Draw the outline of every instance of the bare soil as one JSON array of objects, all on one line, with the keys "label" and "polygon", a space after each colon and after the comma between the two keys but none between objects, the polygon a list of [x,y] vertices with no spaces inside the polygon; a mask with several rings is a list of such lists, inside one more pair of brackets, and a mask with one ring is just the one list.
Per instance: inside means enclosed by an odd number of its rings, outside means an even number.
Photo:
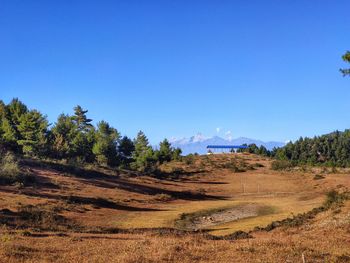
[{"label": "bare soil", "polygon": [[205,229],[225,223],[251,217],[255,217],[259,215],[259,211],[263,208],[260,204],[252,203],[246,204],[241,204],[231,208],[224,209],[217,211],[215,208],[214,211],[205,211],[187,215],[188,219],[183,219],[189,221],[186,225],[186,229],[192,230]]}]

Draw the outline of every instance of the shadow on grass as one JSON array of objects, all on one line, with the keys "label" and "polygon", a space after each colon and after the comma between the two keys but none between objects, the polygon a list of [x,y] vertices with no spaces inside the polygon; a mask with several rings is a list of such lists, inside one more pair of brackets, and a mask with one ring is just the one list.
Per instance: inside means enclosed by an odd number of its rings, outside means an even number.
[{"label": "shadow on grass", "polygon": [[190,181],[189,183],[203,184],[207,184],[211,185],[209,184],[217,185],[221,185],[230,184],[226,182],[209,181]]},{"label": "shadow on grass", "polygon": [[[52,169],[62,173],[66,173],[70,175],[75,177],[90,178],[100,178],[111,176],[106,174],[102,171],[87,169],[80,167],[76,165],[62,164],[48,161],[27,159],[22,159],[21,163],[29,167]],[[110,171],[114,173],[113,176],[119,175],[119,171],[115,170]]]},{"label": "shadow on grass", "polygon": [[214,195],[208,195],[204,193],[188,191],[177,191],[155,187],[155,186],[144,185],[124,180],[117,178],[104,178],[104,181],[98,180],[84,180],[84,183],[93,185],[99,187],[108,188],[112,188],[112,189],[116,188],[124,190],[130,192],[142,194],[147,195],[151,195],[166,194],[170,196],[175,199],[179,199],[192,201],[209,200],[226,200],[226,197],[222,196]]},{"label": "shadow on grass", "polygon": [[165,210],[150,208],[143,208],[124,205],[102,198],[86,197],[82,196],[68,195],[55,195],[46,193],[42,193],[27,191],[22,191],[22,193],[28,196],[40,197],[41,198],[58,200],[63,201],[61,200],[68,202],[66,203],[74,204],[78,204],[91,205],[95,208],[106,208],[119,210],[130,211],[163,211]]},{"label": "shadow on grass", "polygon": [[[130,192],[148,195],[166,194],[175,199],[190,200],[190,201],[209,200],[225,200],[227,197],[215,195],[208,195],[204,193],[192,191],[179,191],[164,189],[154,186],[145,185],[131,182],[114,175],[109,175],[99,171],[91,170],[87,170],[79,167],[60,164],[50,162],[46,162],[31,160],[24,160],[23,162],[27,165],[33,167],[42,167],[57,170],[55,171],[66,172],[76,177],[85,184],[93,185],[97,187],[113,189],[118,188]],[[102,206],[107,208],[124,209],[119,205],[114,205],[109,202],[102,202]],[[101,203],[93,198],[87,198],[79,200],[82,203],[88,203],[90,204]],[[190,179],[183,177],[178,179],[176,180],[185,181]],[[168,181],[170,178],[164,178],[164,181]],[[49,196],[46,198],[54,198]],[[138,210],[130,210],[133,211],[140,211]]]},{"label": "shadow on grass", "polygon": [[30,206],[23,206],[19,207],[18,211],[12,211],[8,209],[4,209],[0,210],[0,223],[13,228],[20,229],[34,228],[39,230],[50,231],[58,231],[77,230],[81,229],[79,225],[74,221],[69,219],[65,217],[52,210],[43,209],[41,208],[29,205]]}]

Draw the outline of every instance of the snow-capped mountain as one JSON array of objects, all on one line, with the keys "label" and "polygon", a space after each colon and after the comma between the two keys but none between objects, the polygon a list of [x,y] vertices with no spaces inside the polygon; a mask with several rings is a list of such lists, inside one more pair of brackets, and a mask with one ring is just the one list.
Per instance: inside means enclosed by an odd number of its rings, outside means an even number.
[{"label": "snow-capped mountain", "polygon": [[172,138],[169,140],[173,147],[177,147],[181,148],[184,155],[192,153],[204,154],[208,151],[206,150],[207,145],[230,145],[255,144],[258,146],[264,145],[267,149],[271,150],[275,147],[281,147],[285,145],[285,143],[272,141],[268,142],[264,142],[264,141],[241,137],[234,139],[225,139],[219,136],[207,137],[199,133],[189,138],[179,138],[181,139]]}]

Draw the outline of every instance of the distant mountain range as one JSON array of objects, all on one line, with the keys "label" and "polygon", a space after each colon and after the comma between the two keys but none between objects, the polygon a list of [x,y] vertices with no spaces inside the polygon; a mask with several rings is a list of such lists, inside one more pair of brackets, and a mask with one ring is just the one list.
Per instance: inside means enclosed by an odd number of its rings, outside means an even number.
[{"label": "distant mountain range", "polygon": [[265,142],[258,140],[242,137],[234,139],[225,139],[221,137],[217,136],[210,137],[206,137],[199,133],[189,138],[183,138],[179,139],[173,138],[169,140],[173,147],[180,147],[184,155],[192,153],[204,154],[207,153],[207,148],[206,150],[207,145],[230,145],[255,144],[258,146],[264,145],[267,149],[271,150],[275,147],[283,147],[286,143],[273,141]]}]

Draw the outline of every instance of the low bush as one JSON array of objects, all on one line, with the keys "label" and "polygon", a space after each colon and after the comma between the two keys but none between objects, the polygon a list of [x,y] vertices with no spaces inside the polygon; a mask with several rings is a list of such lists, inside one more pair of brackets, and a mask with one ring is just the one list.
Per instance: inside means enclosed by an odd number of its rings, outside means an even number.
[{"label": "low bush", "polygon": [[324,205],[327,209],[331,207],[331,206],[336,207],[337,207],[343,204],[344,201],[349,199],[350,198],[350,194],[345,192],[346,193],[341,193],[335,190],[331,190],[331,191],[327,193],[326,200],[324,204]]},{"label": "low bush", "polygon": [[173,197],[171,195],[162,193],[161,194],[157,194],[154,196],[154,200],[162,202],[165,202],[173,200]]},{"label": "low bush", "polygon": [[45,231],[55,231],[62,230],[73,229],[80,230],[79,226],[74,222],[68,219],[63,216],[58,214],[58,212],[55,208],[51,209],[45,209],[42,207],[37,207],[31,205],[23,206],[18,209],[19,221],[17,222],[25,228],[30,227]]},{"label": "low bush", "polygon": [[320,180],[325,178],[325,176],[318,174],[316,174],[313,179],[316,180]]},{"label": "low bush", "polygon": [[272,170],[287,170],[293,167],[293,165],[290,161],[284,160],[276,160],[272,162],[271,167]]},{"label": "low bush", "polygon": [[190,154],[188,155],[184,157],[183,158],[183,162],[184,160],[185,164],[189,165],[194,163],[195,160],[194,155]]},{"label": "low bush", "polygon": [[257,168],[261,168],[265,166],[264,165],[260,163],[257,163],[253,164],[253,167]]},{"label": "low bush", "polygon": [[14,155],[14,154],[8,152],[6,153],[1,155],[0,158],[0,184],[10,184],[18,182],[20,183],[24,183],[26,178],[25,179],[25,175],[21,172],[18,161]]}]

